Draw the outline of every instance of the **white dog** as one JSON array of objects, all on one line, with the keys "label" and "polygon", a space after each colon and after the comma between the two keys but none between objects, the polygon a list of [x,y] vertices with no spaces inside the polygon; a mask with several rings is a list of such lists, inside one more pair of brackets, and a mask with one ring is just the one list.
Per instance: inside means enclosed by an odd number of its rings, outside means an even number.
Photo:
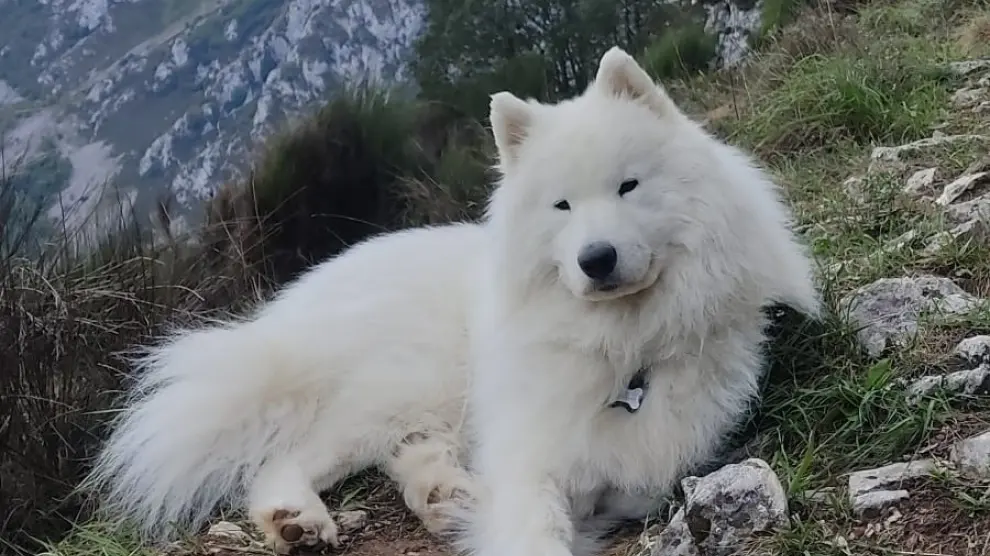
[{"label": "white dog", "polygon": [[503,176],[489,207],[488,230],[492,241],[477,298],[483,302],[470,326],[474,373],[469,405],[477,446],[472,457],[477,476],[478,505],[470,515],[464,545],[478,556],[565,556],[573,553],[575,508],[587,508],[606,486],[618,494],[664,494],[688,467],[708,459],[756,394],[763,363],[764,308],[778,301],[815,315],[819,308],[810,262],[788,228],[788,215],[770,180],[737,150],[715,140],[685,116],[630,56],[615,47],[602,57],[595,81],[582,96],[549,107],[498,92],[491,101],[491,119]]},{"label": "white dog", "polygon": [[465,527],[462,545],[481,556],[566,555],[578,550],[575,523],[592,515],[604,495],[610,515],[639,516],[690,466],[706,460],[755,394],[761,369],[766,305],[779,302],[814,315],[819,307],[809,262],[788,228],[788,215],[771,181],[740,152],[714,139],[688,118],[628,55],[615,47],[603,56],[595,81],[581,96],[552,106],[524,101],[504,92],[492,97],[491,118],[502,174],[485,222],[410,230],[373,238],[310,270],[247,320],[175,333],[136,361],[143,372],[86,485],[107,490],[108,508],[135,520],[150,540],[164,537],[169,523],[198,526],[220,502],[243,503],[278,551],[337,543],[337,528],[317,493],[349,474],[371,465],[382,467],[398,484],[407,505],[435,532]]}]

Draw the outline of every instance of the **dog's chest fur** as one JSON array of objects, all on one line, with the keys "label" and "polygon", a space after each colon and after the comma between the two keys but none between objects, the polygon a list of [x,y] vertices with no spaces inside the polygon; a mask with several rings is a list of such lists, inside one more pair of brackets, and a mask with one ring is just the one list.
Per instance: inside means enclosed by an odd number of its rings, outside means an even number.
[{"label": "dog's chest fur", "polygon": [[[646,388],[638,410],[631,412],[623,407],[609,407],[608,400],[598,409],[590,424],[588,443],[576,476],[585,475],[584,486],[597,486],[603,482],[623,488],[646,489],[660,493],[668,490],[684,469],[709,458],[728,429],[746,408],[757,387],[759,367],[750,353],[734,353],[731,345],[710,346],[699,354],[653,359],[646,367]],[[613,390],[625,389],[624,384]]]}]

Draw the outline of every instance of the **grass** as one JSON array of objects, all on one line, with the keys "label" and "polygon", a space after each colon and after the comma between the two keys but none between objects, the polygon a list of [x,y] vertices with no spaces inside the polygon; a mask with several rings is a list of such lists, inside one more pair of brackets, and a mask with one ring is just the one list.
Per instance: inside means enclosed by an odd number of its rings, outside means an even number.
[{"label": "grass", "polygon": [[939,68],[919,54],[916,58],[907,52],[879,54],[880,48],[896,48],[892,43],[863,52],[843,52],[838,54],[814,55],[796,61],[764,99],[759,102],[742,125],[745,134],[757,150],[784,153],[828,145],[840,140],[891,142],[902,142],[923,137],[943,113],[948,91]]},{"label": "grass", "polygon": [[[952,226],[929,203],[903,193],[905,179],[915,170],[937,166],[942,185],[989,152],[987,143],[960,143],[925,151],[899,167],[868,173],[869,153],[875,145],[893,145],[930,136],[938,125],[946,133],[988,133],[990,126],[976,115],[950,110],[947,96],[961,84],[945,71],[945,62],[973,55],[974,37],[984,29],[987,7],[925,0],[918,2],[871,2],[858,6],[859,16],[852,20],[815,8],[806,9],[788,25],[761,42],[761,49],[740,69],[690,78],[668,86],[695,113],[708,115],[714,132],[734,143],[755,150],[785,187],[805,235],[821,265],[824,293],[832,314],[818,326],[785,325],[789,332],[771,345],[772,366],[764,401],[751,426],[757,437],[748,451],[771,462],[787,489],[796,518],[791,530],[758,542],[746,553],[817,556],[829,554],[983,554],[990,515],[985,486],[955,478],[947,485],[919,485],[915,502],[902,509],[905,516],[929,503],[940,515],[912,516],[891,524],[883,534],[862,535],[867,524],[853,517],[841,492],[847,472],[941,452],[956,438],[988,428],[990,400],[950,400],[938,393],[917,407],[905,402],[901,379],[952,368],[948,352],[961,339],[990,330],[990,318],[985,311],[953,321],[924,323],[917,342],[875,361],[865,355],[838,309],[838,300],[850,290],[883,277],[930,273],[948,276],[977,296],[990,295],[990,249],[985,242],[966,240],[951,242],[936,253],[924,253],[925,239]],[[839,496],[812,503],[804,493],[839,486]],[[842,185],[849,176],[863,178],[856,190],[848,191]],[[893,248],[908,231],[917,236]]]},{"label": "grass", "polygon": [[[839,307],[844,294],[879,278],[925,273],[949,276],[974,295],[990,297],[990,245],[963,238],[928,252],[925,240],[953,227],[929,201],[904,193],[905,179],[916,170],[937,166],[939,187],[990,152],[990,143],[956,143],[916,154],[900,165],[870,170],[870,150],[930,136],[937,129],[945,133],[990,133],[990,124],[973,113],[951,109],[948,96],[963,83],[945,71],[945,62],[983,54],[990,5],[946,0],[871,1],[845,7],[848,17],[832,5],[783,1],[764,4],[774,15],[749,61],[729,71],[695,73],[659,68],[669,89],[692,113],[709,116],[711,130],[730,142],[754,150],[784,187],[803,233],[818,260],[828,313],[823,322],[806,322],[787,314],[777,320],[763,402],[739,436],[749,452],[770,462],[788,491],[794,520],[790,530],[753,541],[746,554],[821,556],[837,554],[986,554],[990,521],[990,485],[946,474],[912,486],[912,498],[895,514],[885,513],[881,525],[854,517],[842,490],[847,472],[911,458],[944,455],[954,440],[990,428],[990,400],[955,400],[937,392],[917,407],[904,400],[903,380],[956,368],[948,353],[958,340],[990,330],[990,310],[960,318],[924,320],[917,340],[878,359],[867,357]],[[246,291],[265,291],[309,263],[378,230],[472,218],[479,214],[488,178],[490,149],[482,127],[433,104],[400,105],[376,95],[342,98],[272,143],[251,180],[226,189],[213,203],[202,245],[186,255],[114,249],[82,270],[58,268],[36,273],[31,265],[1,272],[0,300],[18,300],[11,306],[32,308],[16,324],[57,322],[51,315],[78,314],[52,328],[53,340],[30,328],[31,365],[62,370],[73,360],[95,369],[108,365],[105,352],[155,329],[162,317],[224,307]],[[111,535],[106,524],[90,521],[47,549],[60,556],[143,554],[127,536]],[[401,504],[378,500],[382,480],[364,475],[347,482],[332,498],[369,505],[377,516],[401,515]],[[635,554],[636,541],[622,536],[614,553]],[[218,282],[219,267],[245,274],[233,283]],[[59,302],[41,302],[41,284],[58,292]],[[807,493],[836,487],[835,495],[818,501]],[[45,358],[38,354],[61,345],[68,351]],[[350,188],[360,183],[376,183],[370,192]],[[340,224],[341,219],[360,220],[353,228]],[[854,188],[843,185],[849,177],[860,178]]]},{"label": "grass", "polygon": [[107,523],[95,521],[87,524],[73,528],[63,539],[55,543],[41,543],[44,547],[38,556],[150,556],[154,554],[151,550],[141,546],[135,535],[123,532]]},{"label": "grass", "polygon": [[[918,484],[910,502],[901,508],[902,516],[878,532],[852,514],[843,491],[846,473],[915,457],[944,456],[953,440],[990,428],[990,399],[951,399],[938,392],[915,407],[905,400],[902,381],[920,375],[959,368],[947,354],[961,338],[990,331],[990,317],[985,310],[959,319],[923,321],[920,336],[904,349],[889,351],[879,361],[865,356],[838,307],[841,296],[878,278],[928,273],[951,277],[965,289],[979,296],[990,296],[990,247],[983,241],[962,239],[929,253],[924,240],[952,226],[930,202],[904,193],[905,179],[917,170],[938,167],[936,188],[947,183],[990,152],[990,143],[956,143],[916,154],[900,165],[868,171],[871,148],[929,137],[938,128],[945,133],[989,133],[990,125],[975,114],[952,110],[947,99],[962,83],[945,71],[946,62],[972,56],[989,6],[923,0],[862,3],[853,21],[812,6],[761,42],[761,49],[739,70],[689,79],[670,88],[697,113],[709,115],[711,128],[731,142],[755,150],[784,186],[806,238],[820,264],[825,297],[832,314],[819,326],[791,332],[772,346],[773,363],[763,404],[751,429],[758,432],[749,453],[767,459],[782,478],[796,518],[791,530],[757,541],[746,554],[819,556],[845,554],[983,554],[990,542],[986,532],[990,517],[985,484],[955,477],[944,484]],[[838,487],[837,495],[815,503],[805,493]],[[849,177],[861,178],[855,188],[843,186]]]},{"label": "grass", "polygon": [[958,48],[964,53],[969,56],[986,56],[990,55],[990,14],[977,12],[956,32]]}]

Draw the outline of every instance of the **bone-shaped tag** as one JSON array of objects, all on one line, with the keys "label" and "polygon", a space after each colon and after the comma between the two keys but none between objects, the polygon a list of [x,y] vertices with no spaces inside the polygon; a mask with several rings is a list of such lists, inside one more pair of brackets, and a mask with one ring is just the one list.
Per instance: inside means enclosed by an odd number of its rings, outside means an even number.
[{"label": "bone-shaped tag", "polygon": [[609,406],[613,407],[622,406],[630,413],[634,413],[640,409],[645,393],[642,387],[623,390],[618,399]]}]

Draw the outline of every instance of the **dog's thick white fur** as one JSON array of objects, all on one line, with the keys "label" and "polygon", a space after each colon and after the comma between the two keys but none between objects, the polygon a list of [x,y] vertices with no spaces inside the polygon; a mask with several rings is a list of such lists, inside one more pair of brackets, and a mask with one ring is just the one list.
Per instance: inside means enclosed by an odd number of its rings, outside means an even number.
[{"label": "dog's thick white fur", "polygon": [[[569,556],[575,543],[573,505],[609,486],[620,493],[666,493],[684,470],[707,459],[758,392],[767,305],[779,302],[816,315],[819,307],[810,261],[788,228],[789,215],[770,180],[739,151],[716,140],[687,118],[627,53],[614,48],[602,57],[595,81],[582,96],[551,106],[525,102],[505,92],[491,100],[492,126],[499,152],[502,180],[490,203],[488,227],[493,240],[479,295],[482,305],[471,325],[474,371],[469,405],[477,446],[474,456],[478,499],[464,544],[478,556]],[[606,406],[622,394],[640,369],[645,369],[648,385],[641,409],[633,413]]]},{"label": "dog's thick white fur", "polygon": [[[352,472],[377,464],[395,478],[408,506],[434,531],[450,530],[454,519],[464,519],[462,545],[479,556],[565,556],[579,551],[576,522],[590,516],[603,497],[613,512],[635,518],[669,490],[682,472],[709,457],[755,395],[763,363],[764,307],[778,302],[815,315],[819,305],[809,260],[789,229],[789,215],[774,185],[743,153],[713,138],[685,116],[629,55],[615,47],[602,57],[596,79],[582,95],[550,106],[503,93],[492,96],[491,119],[502,174],[484,222],[413,230],[375,237],[310,270],[247,320],[176,333],[137,360],[142,371],[127,411],[119,419],[86,484],[109,489],[109,507],[137,520],[143,531],[157,538],[171,521],[198,525],[220,500],[242,501],[278,551],[337,540],[337,529],[317,493]],[[645,370],[646,394],[637,413],[611,406],[641,369]]]}]

